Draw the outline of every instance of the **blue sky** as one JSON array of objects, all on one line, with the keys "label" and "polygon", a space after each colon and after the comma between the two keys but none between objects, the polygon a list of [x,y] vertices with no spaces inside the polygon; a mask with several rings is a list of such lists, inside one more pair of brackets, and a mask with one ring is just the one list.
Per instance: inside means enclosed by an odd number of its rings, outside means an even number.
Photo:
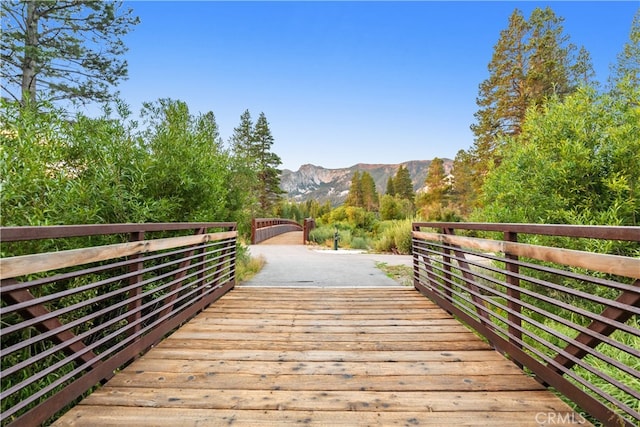
[{"label": "blue sky", "polygon": [[438,157],[454,158],[459,149],[468,149],[474,142],[469,126],[473,123],[479,84],[488,76],[487,67],[500,31],[506,27],[509,15],[518,7],[527,17],[534,8],[549,6],[564,19],[565,32],[576,46],[584,45],[591,54],[598,81],[606,82],[610,66],[628,39],[631,22],[640,1],[619,2],[419,2],[301,2],[125,1],[142,21],[125,39],[130,78],[119,86],[120,96],[137,112],[143,102],[169,98],[185,101],[193,113],[213,111],[226,142],[244,110],[249,109],[255,121],[261,111],[267,115],[275,141],[272,150],[282,158],[282,168],[297,170],[305,162],[329,168],[347,167],[357,163],[393,163]]}]

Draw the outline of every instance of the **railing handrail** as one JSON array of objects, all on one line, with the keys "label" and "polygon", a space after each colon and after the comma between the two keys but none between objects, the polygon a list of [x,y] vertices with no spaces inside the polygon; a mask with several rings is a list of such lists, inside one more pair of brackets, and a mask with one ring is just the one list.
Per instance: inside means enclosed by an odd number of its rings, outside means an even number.
[{"label": "railing handrail", "polygon": [[[91,246],[84,239],[81,248],[0,258],[0,287],[3,304],[0,310],[2,317],[2,406],[1,423],[25,426],[40,425],[95,385],[112,377],[115,371],[156,344],[168,333],[195,315],[234,286],[237,232],[235,222],[131,224],[1,228],[3,242],[10,241],[12,245],[31,245],[28,236],[37,236],[32,240],[122,234],[120,243]],[[191,230],[192,235],[184,235],[184,230]]]},{"label": "railing handrail", "polygon": [[467,222],[463,223],[457,222],[414,222],[413,229],[418,232],[420,228],[455,229],[482,231],[507,232],[564,237],[585,238],[631,241],[640,241],[640,226],[609,226],[587,225],[551,224],[511,223],[487,223]]},{"label": "railing handrail", "polygon": [[[640,361],[640,352],[625,340],[640,340],[640,332],[632,319],[640,315],[640,259],[636,257],[588,252],[578,247],[594,240],[618,241],[631,253],[627,246],[640,241],[640,227],[477,223],[453,223],[415,222],[412,227],[415,287],[446,310],[458,317],[486,338],[498,350],[508,355],[515,363],[532,371],[541,383],[554,388],[606,425],[634,425],[640,421],[637,405],[625,399],[640,401],[640,390],[634,390],[633,381],[640,381],[637,365]],[[470,237],[455,235],[456,230],[470,231],[501,232],[503,239]],[[572,249],[557,247],[562,241],[568,244],[574,240],[554,240],[554,246],[546,246],[543,239],[533,235],[576,239]],[[536,244],[518,243],[518,235],[532,235]],[[613,374],[603,369],[605,364],[619,374]],[[628,338],[614,338],[614,331]],[[435,232],[421,231],[427,228],[439,230]],[[608,384],[603,391],[601,383]]]},{"label": "railing handrail", "polygon": [[236,230],[237,226],[236,222],[201,222],[195,223],[173,222],[171,223],[135,223],[101,224],[64,225],[42,226],[14,226],[0,227],[0,241],[6,242],[49,239],[76,237],[84,237],[98,235],[108,235],[126,233],[167,231],[190,230],[200,228],[208,229],[213,228],[220,228],[231,231]]}]

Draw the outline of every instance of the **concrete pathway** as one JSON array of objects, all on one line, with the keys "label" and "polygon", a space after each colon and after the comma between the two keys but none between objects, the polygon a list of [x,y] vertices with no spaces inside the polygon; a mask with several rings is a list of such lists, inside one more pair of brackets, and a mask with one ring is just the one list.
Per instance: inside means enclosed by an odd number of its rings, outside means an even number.
[{"label": "concrete pathway", "polygon": [[368,254],[361,251],[321,249],[317,247],[298,245],[251,245],[249,249],[252,256],[257,257],[261,256],[265,258],[266,264],[262,270],[250,280],[243,282],[238,286],[319,287],[398,287],[402,285],[387,276],[376,266],[376,262],[383,262],[389,265],[412,265],[412,257],[405,255],[392,255]]}]

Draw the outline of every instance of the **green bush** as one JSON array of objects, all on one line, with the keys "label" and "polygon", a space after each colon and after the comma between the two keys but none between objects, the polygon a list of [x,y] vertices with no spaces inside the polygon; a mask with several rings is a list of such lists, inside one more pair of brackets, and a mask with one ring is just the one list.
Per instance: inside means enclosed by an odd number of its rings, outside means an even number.
[{"label": "green bush", "polygon": [[363,237],[353,237],[351,240],[350,247],[353,249],[369,250],[369,240]]},{"label": "green bush", "polygon": [[411,236],[411,220],[403,220],[399,221],[388,221],[378,226],[379,236],[374,245],[375,250],[381,252],[396,252],[402,254],[411,254],[412,239]]}]

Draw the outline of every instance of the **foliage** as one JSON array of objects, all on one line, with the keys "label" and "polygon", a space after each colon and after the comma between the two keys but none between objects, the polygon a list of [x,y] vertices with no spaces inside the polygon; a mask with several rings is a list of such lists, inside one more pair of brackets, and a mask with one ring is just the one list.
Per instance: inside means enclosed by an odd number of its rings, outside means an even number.
[{"label": "foliage", "polygon": [[280,157],[271,151],[274,140],[265,114],[261,113],[254,127],[250,112],[246,109],[241,116],[239,125],[235,129],[230,141],[236,180],[230,183],[231,189],[238,208],[244,210],[246,218],[267,216],[278,203],[283,192],[280,188],[280,172],[277,168],[281,163]]},{"label": "foliage", "polygon": [[475,219],[497,222],[571,223],[584,224],[637,225],[640,212],[640,159],[637,154],[640,150],[640,110],[636,107],[640,101],[640,87],[629,88],[625,97],[615,97],[609,94],[598,94],[592,89],[584,88],[562,101],[556,96],[542,110],[530,109],[521,135],[505,140],[502,164],[490,173],[484,188],[486,208],[476,214]]},{"label": "foliage", "polygon": [[413,201],[397,196],[392,196],[385,194],[380,199],[380,218],[383,220],[395,220],[408,218],[413,216],[414,210]]},{"label": "foliage", "polygon": [[361,175],[357,170],[353,176],[348,196],[345,202],[345,205],[355,207],[360,207],[364,208],[368,211],[377,211],[378,207],[378,201],[379,197],[377,192],[375,183],[372,176],[368,172],[364,171]]},{"label": "foliage", "polygon": [[415,195],[413,188],[413,184],[411,180],[410,172],[405,166],[401,165],[398,170],[393,180],[394,195],[402,199],[408,200],[413,202]]},{"label": "foliage", "polygon": [[319,219],[325,215],[329,214],[331,210],[331,202],[328,201],[321,205],[317,200],[308,200],[302,203],[297,203],[285,200],[283,200],[273,208],[273,216],[280,218],[292,219],[299,222],[306,218],[312,218]]},{"label": "foliage", "polygon": [[629,41],[624,45],[623,50],[617,55],[617,62],[614,66],[610,78],[611,89],[615,90],[616,86],[622,83],[634,87],[640,86],[640,7],[633,18],[630,32]]},{"label": "foliage", "polygon": [[424,219],[429,220],[441,220],[446,216],[452,216],[447,212],[455,212],[448,206],[452,203],[450,199],[451,188],[451,184],[445,173],[443,160],[436,157],[431,163],[428,172],[425,182],[427,191],[417,196],[416,203],[418,209]]},{"label": "foliage", "polygon": [[0,2],[3,22],[2,51],[2,90],[15,100],[25,105],[27,100],[34,106],[36,101],[46,100],[51,101],[68,100],[84,102],[95,101],[104,102],[114,98],[108,89],[127,77],[127,63],[122,57],[127,49],[121,39],[139,22],[130,9],[122,10],[123,2],[75,1],[62,0],[52,1],[22,1],[13,0]]},{"label": "foliage", "polygon": [[374,249],[379,252],[390,252],[402,254],[411,254],[412,240],[412,227],[411,229],[412,220],[408,219],[407,220],[397,221],[385,221],[378,225],[380,231],[374,243]]},{"label": "foliage", "polygon": [[[510,17],[508,27],[502,31],[489,64],[489,77],[480,84],[477,102],[479,109],[475,114],[476,122],[471,127],[475,137],[474,144],[469,151],[469,157],[464,159],[465,167],[455,172],[464,185],[457,187],[458,192],[474,192],[480,196],[487,172],[502,162],[501,144],[506,136],[514,137],[520,134],[527,109],[534,107],[542,107],[550,96],[557,95],[560,99],[574,91],[580,82],[592,74],[588,52],[583,48],[578,56],[573,55],[575,47],[569,43],[569,36],[563,33],[562,20],[548,7],[544,9],[537,8],[533,10],[528,21],[517,8]],[[481,199],[471,196],[461,196],[467,202],[476,202]]]},{"label": "foliage", "polygon": [[222,144],[214,115],[210,112],[193,116],[184,102],[167,99],[161,99],[154,103],[145,103],[141,116],[147,120],[148,128],[143,134],[142,146],[149,155],[146,166],[147,184],[144,191],[147,200],[163,200],[163,217],[155,221],[210,221],[227,217],[226,203],[227,191],[226,183],[229,179],[228,160],[222,149]]},{"label": "foliage", "polygon": [[115,112],[107,109],[102,117],[95,119],[78,114],[72,121],[63,120],[64,114],[50,105],[46,109],[22,107],[15,103],[0,101],[3,111],[1,160],[2,184],[0,211],[2,215],[2,225],[45,225],[68,224],[179,221],[220,221],[232,218],[234,213],[226,183],[232,180],[228,156],[222,148],[215,119],[212,113],[192,116],[183,102],[164,99],[146,104],[142,114],[148,125],[144,132],[137,132],[136,123],[128,120],[130,113],[125,105],[117,103]]},{"label": "foliage", "polygon": [[239,244],[237,245],[236,264],[236,281],[239,283],[250,279],[262,269],[266,262],[265,258],[263,256],[255,257],[250,256],[246,246]]},{"label": "foliage", "polygon": [[254,156],[258,179],[258,197],[262,212],[269,212],[272,207],[279,201],[283,192],[280,188],[280,170],[277,169],[282,162],[279,156],[271,151],[274,140],[268,122],[264,113],[260,113],[254,131]]}]

